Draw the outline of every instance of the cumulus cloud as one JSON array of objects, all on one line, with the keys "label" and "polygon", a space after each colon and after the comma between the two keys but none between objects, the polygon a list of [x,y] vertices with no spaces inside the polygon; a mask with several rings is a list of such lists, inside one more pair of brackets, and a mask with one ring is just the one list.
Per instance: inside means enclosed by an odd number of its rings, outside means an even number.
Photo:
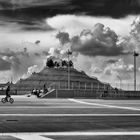
[{"label": "cumulus cloud", "polygon": [[[51,59],[55,60],[59,60],[57,61],[65,59],[66,61],[68,58],[68,51],[69,47],[65,46],[66,47],[58,46],[57,47],[53,47],[49,49],[47,57],[48,58],[52,57],[51,58]],[[75,58],[75,56],[74,54],[71,58],[71,59]]]},{"label": "cumulus cloud", "polygon": [[[26,73],[26,76],[29,75],[29,71],[32,69],[30,67],[35,65],[39,66],[37,67],[40,71],[44,66],[44,60],[47,58],[42,56],[38,57],[37,58],[34,54],[28,52],[28,51],[25,47],[23,50],[19,51],[12,51],[11,49],[7,49],[0,52],[0,55],[3,61],[8,63],[5,63],[8,65],[7,68],[5,64],[5,69],[9,69],[7,70],[11,71],[11,76],[13,77],[13,81],[15,82],[24,75],[24,77]],[[35,68],[34,66],[33,68]]]},{"label": "cumulus cloud", "polygon": [[91,67],[90,71],[92,71],[92,73],[96,74],[100,74],[104,71],[102,69],[98,67],[93,67],[95,68]]},{"label": "cumulus cloud", "polygon": [[[56,60],[68,59],[68,50],[71,51],[71,43],[69,35],[69,33],[65,32],[63,32],[59,31],[56,35],[55,37],[58,41],[59,39],[59,44],[56,46],[50,48],[47,54],[48,54],[47,57],[48,58],[50,57]],[[73,57],[75,57],[75,53],[74,52]]]},{"label": "cumulus cloud", "polygon": [[97,23],[91,30],[89,29],[85,29],[82,31],[81,31],[80,35],[74,36],[73,37],[69,39],[69,34],[65,32],[59,33],[59,39],[62,44],[68,43],[68,41],[71,45],[71,47],[72,51],[81,53],[81,54],[89,56],[99,56],[97,55],[104,56],[112,56],[125,55],[129,53],[121,46],[117,44],[118,42],[118,37],[116,33],[108,27],[106,27],[102,24],[101,23]]},{"label": "cumulus cloud", "polygon": [[124,80],[129,80],[133,79],[131,77],[133,73],[134,68],[133,64],[125,64],[123,60],[124,59],[117,59],[119,60],[112,59],[104,61],[104,63],[103,67],[101,67],[95,66],[97,67],[92,66],[90,70],[93,76],[94,75],[98,76],[99,79],[107,82],[111,82],[109,81],[116,82],[114,81],[119,80],[118,77],[120,77],[120,79],[126,81]]},{"label": "cumulus cloud", "polygon": [[12,69],[11,68],[11,63],[10,63],[2,58],[0,58],[0,71],[4,71]]},{"label": "cumulus cloud", "polygon": [[58,48],[52,48],[54,47],[50,48],[49,52],[47,53],[49,54],[48,57],[53,56],[57,59],[60,59],[61,58],[61,54],[60,51],[62,51]]},{"label": "cumulus cloud", "polygon": [[131,30],[129,35],[128,36],[120,37],[119,40],[119,45],[123,47],[124,49],[125,47],[125,50],[130,52],[131,56],[135,49],[136,52],[140,52],[140,18],[138,15],[138,18],[137,16],[131,25]]},{"label": "cumulus cloud", "polygon": [[27,73],[22,76],[23,79],[25,79],[32,75],[34,72],[39,72],[40,70],[38,66],[37,65],[33,65],[33,66],[28,67],[28,69]]},{"label": "cumulus cloud", "polygon": [[104,56],[115,56],[127,54],[122,46],[117,45],[118,37],[116,33],[114,31],[100,23],[97,23],[92,30],[87,32],[82,32],[81,36],[80,34],[80,38],[81,42],[79,46],[79,42],[79,40],[77,45],[75,45],[73,44],[72,48],[74,51],[78,51],[83,54],[91,56],[95,56],[99,55]]},{"label": "cumulus cloud", "polygon": [[119,42],[122,47],[126,49],[124,50],[126,50],[131,54],[132,54],[134,50],[138,48],[138,41],[132,36],[127,36],[120,38],[120,42]]},{"label": "cumulus cloud", "polygon": [[106,65],[108,66],[106,67],[110,67],[111,70],[117,70],[119,72],[123,71],[128,72],[132,72],[133,70],[132,71],[133,65],[134,64],[125,64],[123,60],[124,59],[120,59],[114,63]]},{"label": "cumulus cloud", "polygon": [[47,51],[42,51],[42,55],[48,56],[49,54],[49,52]]},{"label": "cumulus cloud", "polygon": [[118,76],[121,77],[122,80],[126,80],[131,79],[131,74],[133,71],[133,64],[125,64],[123,60],[121,59],[119,59],[116,63],[110,64],[108,64],[106,68],[104,70],[106,73],[107,71],[110,72],[110,76],[112,74],[114,77],[114,79],[118,79]]},{"label": "cumulus cloud", "polygon": [[131,45],[133,46],[134,50],[139,52],[140,50],[140,16],[136,17],[136,18],[131,25],[131,30],[130,34],[131,34],[129,41],[130,42],[131,40]]},{"label": "cumulus cloud", "polygon": [[[95,62],[88,62],[90,63],[87,71],[87,69],[86,68],[87,73],[90,73],[90,75],[94,75],[103,80],[108,79],[107,77],[111,77],[109,78],[109,82],[113,80],[113,81],[117,79],[117,76],[119,76],[124,80],[130,80],[131,78],[134,67],[131,63],[127,62],[127,63],[123,61],[123,59],[119,59],[120,55],[122,58],[125,57],[129,57],[129,55],[133,56],[132,55],[134,43],[134,38],[132,38],[132,35],[123,37],[117,35],[114,31],[100,23],[98,23],[92,28],[88,29],[84,29],[77,35],[72,36],[67,32],[61,32],[62,38],[60,39],[64,39],[62,41],[58,38],[62,47],[61,48],[58,52],[58,54],[60,54],[60,50],[64,48],[67,43],[71,48],[72,52],[74,52],[81,54],[90,58],[99,58],[101,55],[103,58],[100,63],[102,63],[101,65],[97,64],[91,65]],[[77,60],[75,61],[79,62],[81,60],[78,60],[78,55],[77,56]],[[84,66],[81,65],[82,69],[86,64],[82,65]],[[101,60],[97,59],[98,63]],[[65,42],[63,43],[60,42]]]},{"label": "cumulus cloud", "polygon": [[[127,48],[125,43],[120,42],[120,39],[116,33],[111,29],[100,23],[99,23],[94,26],[94,27],[87,29],[80,28],[81,32],[79,34],[78,32],[74,35],[68,32],[61,31],[55,36],[55,41],[47,38],[48,37],[43,37],[47,40],[51,40],[52,44],[53,44],[55,45],[50,45],[51,48],[49,52],[44,48],[43,49],[42,54],[39,52],[35,52],[32,54],[29,53],[27,49],[25,49],[21,51],[12,51],[11,49],[6,51],[1,51],[0,54],[3,57],[1,58],[9,63],[10,63],[12,70],[16,78],[16,79],[20,77],[24,74],[27,73],[28,76],[28,68],[32,67],[36,65],[39,69],[40,66],[40,69],[44,66],[42,60],[47,56],[56,56],[56,58],[67,58],[67,53],[66,53],[69,47],[71,47],[74,56],[74,53],[79,54],[77,53],[87,56],[93,56],[94,58],[98,56],[103,56],[107,57],[125,55],[125,54],[129,54],[130,48],[132,48],[130,44],[128,44],[128,49],[125,48]],[[94,73],[99,74],[104,72],[104,75],[112,75],[118,73],[119,69],[113,69],[113,68],[118,61],[114,59],[110,60],[107,61],[105,66],[109,68],[104,69],[97,66],[96,67],[93,71]],[[122,68],[126,70],[124,71],[132,71],[133,67],[134,66],[127,66]],[[81,65],[78,62],[77,65],[80,65],[81,69],[87,65],[91,65],[92,62],[88,62],[91,64],[87,64],[87,61]],[[130,41],[125,40],[126,44]],[[88,66],[87,71],[89,71],[89,66]],[[58,43],[58,39],[60,43],[59,45]],[[120,67],[120,65],[119,65],[115,67]],[[40,45],[38,48],[41,49]],[[56,39],[57,37],[57,43],[56,41],[55,43]],[[58,46],[54,46],[56,45],[56,42]],[[34,50],[36,49],[34,45]],[[82,60],[80,57],[79,60],[80,58],[82,62]],[[111,66],[111,71],[110,69]]]},{"label": "cumulus cloud", "polygon": [[60,32],[56,35],[56,39],[57,37],[62,45],[63,45],[69,42],[70,41],[69,34],[65,32]]},{"label": "cumulus cloud", "polygon": [[140,29],[140,17],[139,16],[137,17],[136,18],[131,25],[131,34],[135,36],[136,37],[138,38],[136,39],[140,39],[137,37],[139,37]]},{"label": "cumulus cloud", "polygon": [[7,70],[5,71],[0,71],[0,83],[4,83],[8,81],[11,81],[12,77],[11,76],[11,71]]}]

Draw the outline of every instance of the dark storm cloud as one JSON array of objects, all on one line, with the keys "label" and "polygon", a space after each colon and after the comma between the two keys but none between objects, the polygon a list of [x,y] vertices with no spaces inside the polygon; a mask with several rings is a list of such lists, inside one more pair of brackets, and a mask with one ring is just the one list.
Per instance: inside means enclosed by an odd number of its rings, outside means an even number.
[{"label": "dark storm cloud", "polygon": [[2,10],[4,9],[11,10],[11,9],[13,10],[27,8],[35,7],[44,6],[49,6],[47,7],[52,6],[61,6],[69,4],[70,0],[0,0],[0,5],[1,5],[0,9]]},{"label": "dark storm cloud", "polygon": [[31,31],[36,30],[44,31],[48,30],[52,30],[52,28],[46,23],[45,19],[59,14],[72,14],[81,15],[102,16],[107,16],[115,18],[119,18],[132,14],[136,14],[140,13],[140,0],[87,0],[89,1],[82,0],[84,1],[78,0],[0,0],[0,21],[5,21],[5,23],[0,23],[0,24],[11,23],[18,24],[15,26],[19,26],[22,27],[18,29]]},{"label": "dark storm cloud", "polygon": [[63,10],[66,11],[67,7],[64,7],[68,5],[69,1],[70,0],[64,1],[66,0],[27,0],[29,1],[21,0],[0,0],[0,17],[5,17],[11,20],[11,19],[15,19],[16,20],[20,23],[20,21],[25,24],[28,25],[32,24],[32,22],[38,21],[42,21],[46,19],[48,17],[50,17],[60,13],[61,14]]},{"label": "dark storm cloud", "polygon": [[41,20],[37,20],[30,18],[32,19],[26,18],[19,17],[21,18],[12,17],[14,18],[6,16],[4,18],[3,14],[2,17],[0,13],[0,24],[1,26],[7,28],[5,27],[10,27],[12,29],[27,31],[48,31],[55,30],[45,21],[47,20],[39,19]]},{"label": "dark storm cloud", "polygon": [[76,11],[79,12],[86,12],[84,13],[88,15],[105,16],[110,16],[116,18],[124,17],[125,16],[131,14],[136,14],[140,13],[140,0],[94,0],[82,1],[81,3],[81,0],[74,0],[72,1],[73,5],[75,5],[77,9]]},{"label": "dark storm cloud", "polygon": [[140,13],[140,0],[87,0],[89,1],[82,0],[84,1],[78,0],[27,0],[29,1],[23,0],[0,0],[0,10],[4,10],[3,14],[9,15],[9,16],[13,14],[17,16],[17,17],[21,16],[21,17],[25,15],[25,17],[29,17],[43,18],[53,16],[59,14],[82,14],[100,16],[109,16],[117,18],[123,17],[130,14],[136,14]]},{"label": "dark storm cloud", "polygon": [[44,21],[39,21],[41,22],[30,22],[30,24],[28,24],[25,22],[18,22],[18,25],[20,25],[21,29],[27,31],[48,31],[55,30],[53,28]]},{"label": "dark storm cloud", "polygon": [[107,64],[113,64],[119,61],[116,59],[111,59],[104,62]]}]

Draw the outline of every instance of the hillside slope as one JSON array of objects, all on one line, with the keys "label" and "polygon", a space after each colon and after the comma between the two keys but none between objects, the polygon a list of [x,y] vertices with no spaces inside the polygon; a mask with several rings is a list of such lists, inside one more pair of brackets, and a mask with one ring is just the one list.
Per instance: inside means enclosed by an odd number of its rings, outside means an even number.
[{"label": "hillside slope", "polygon": [[[39,89],[43,89],[44,86],[48,88],[59,89],[67,89],[68,87],[68,69],[66,68],[51,68],[45,67],[43,70],[38,73],[33,73],[31,76],[26,79],[21,79],[15,84],[11,87],[13,91],[17,92],[17,94],[24,94],[31,91],[34,88]],[[76,69],[72,68],[70,70],[70,88],[73,89],[95,89],[100,87],[100,89],[102,88],[106,88],[104,87],[109,85],[105,84],[104,84],[101,82],[96,78],[92,78],[87,75],[83,72],[77,71]]]}]

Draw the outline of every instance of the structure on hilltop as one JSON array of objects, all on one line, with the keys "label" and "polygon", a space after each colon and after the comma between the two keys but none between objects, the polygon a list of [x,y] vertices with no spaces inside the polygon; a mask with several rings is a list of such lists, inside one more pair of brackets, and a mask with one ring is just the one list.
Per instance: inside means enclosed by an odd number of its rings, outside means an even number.
[{"label": "structure on hilltop", "polygon": [[[68,89],[68,88],[72,90],[80,89],[87,90],[96,90],[110,88],[112,87],[109,84],[105,83],[103,83],[96,78],[89,77],[89,76],[84,73],[86,72],[80,71],[79,71],[73,68],[73,63],[71,63],[71,65],[68,70],[68,65],[66,61],[62,61],[63,66],[55,62],[53,62],[49,60],[48,62],[47,60],[46,66],[43,70],[38,73],[36,73],[34,72],[31,76],[26,79],[20,79],[16,84],[12,85],[11,89],[12,89],[13,93],[15,90],[17,94],[25,94],[32,91],[34,88],[39,89],[43,89],[44,86],[48,88],[55,89]],[[68,86],[68,71],[69,73],[70,79],[69,88]]]}]

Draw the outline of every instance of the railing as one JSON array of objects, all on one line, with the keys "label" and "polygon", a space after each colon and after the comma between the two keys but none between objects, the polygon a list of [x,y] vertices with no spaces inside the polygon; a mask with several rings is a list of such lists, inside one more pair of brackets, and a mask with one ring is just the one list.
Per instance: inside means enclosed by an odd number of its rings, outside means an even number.
[{"label": "railing", "polygon": [[[118,87],[116,88],[124,90],[129,91],[133,91],[134,89],[134,83],[115,83],[111,85],[114,87]],[[136,91],[140,91],[140,84],[137,84],[136,87]]]},{"label": "railing", "polygon": [[[102,84],[94,83],[80,82],[70,82],[70,89],[77,89],[92,90],[105,90],[108,86],[110,90],[112,88],[107,85],[109,84],[104,85]],[[48,82],[47,86],[52,88],[55,89],[68,89],[68,83],[66,82],[61,83],[63,82],[54,82],[50,84]]]}]

